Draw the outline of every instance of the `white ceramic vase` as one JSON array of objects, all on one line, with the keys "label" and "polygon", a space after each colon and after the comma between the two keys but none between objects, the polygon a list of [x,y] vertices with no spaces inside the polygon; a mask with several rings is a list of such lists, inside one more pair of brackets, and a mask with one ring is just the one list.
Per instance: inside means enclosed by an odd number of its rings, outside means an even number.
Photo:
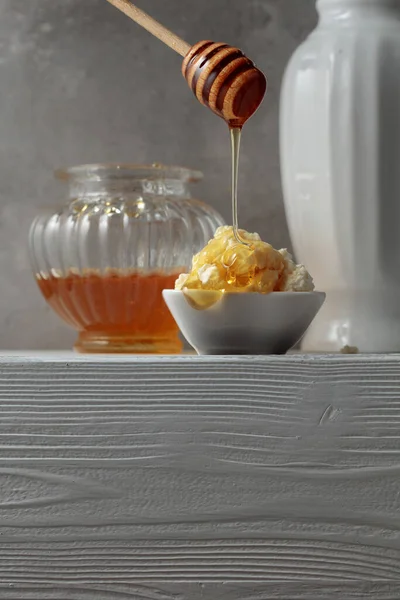
[{"label": "white ceramic vase", "polygon": [[356,346],[363,352],[400,352],[400,0],[318,0],[317,5],[320,17],[318,26],[294,54],[285,74],[281,102],[281,163],[286,212],[295,252],[298,259],[306,265],[314,277],[318,289],[328,292],[326,302],[303,341],[303,349],[307,351],[336,351],[347,345]]}]

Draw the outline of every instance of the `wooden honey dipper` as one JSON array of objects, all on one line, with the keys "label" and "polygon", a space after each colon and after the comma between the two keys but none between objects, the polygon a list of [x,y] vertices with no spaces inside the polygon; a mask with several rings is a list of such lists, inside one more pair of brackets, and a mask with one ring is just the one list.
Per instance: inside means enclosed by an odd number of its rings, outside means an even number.
[{"label": "wooden honey dipper", "polygon": [[226,121],[231,128],[241,128],[244,124],[255,112],[261,103],[266,91],[266,79],[263,73],[238,49],[223,43],[214,43],[210,41],[202,41],[192,46],[174,34],[128,0],[107,0],[114,6],[182,56],[184,57],[182,68],[182,73],[196,97],[200,102]]}]

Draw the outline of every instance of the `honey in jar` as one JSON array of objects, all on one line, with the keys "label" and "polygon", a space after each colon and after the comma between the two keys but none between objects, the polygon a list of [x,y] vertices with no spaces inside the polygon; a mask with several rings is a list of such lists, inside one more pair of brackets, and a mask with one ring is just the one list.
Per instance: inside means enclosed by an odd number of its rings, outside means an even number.
[{"label": "honey in jar", "polygon": [[76,329],[80,334],[74,348],[80,352],[158,353],[165,354],[179,353],[183,350],[178,328],[162,298],[162,290],[172,288],[177,275],[173,274],[154,273],[150,274],[109,272],[104,274],[84,271],[81,275],[72,273],[64,277],[53,273],[46,277],[37,276],[37,282],[44,297],[57,314],[67,323]]}]

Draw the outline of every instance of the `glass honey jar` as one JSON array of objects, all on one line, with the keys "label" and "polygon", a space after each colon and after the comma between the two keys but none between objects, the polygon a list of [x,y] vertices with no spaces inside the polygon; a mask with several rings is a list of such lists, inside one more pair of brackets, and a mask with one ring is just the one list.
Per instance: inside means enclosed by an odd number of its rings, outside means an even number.
[{"label": "glass honey jar", "polygon": [[191,197],[189,186],[202,178],[202,173],[183,168],[158,165],[98,165],[79,166],[56,172],[57,177],[68,185],[68,198],[62,207],[39,215],[31,226],[29,240],[31,260],[36,281],[46,301],[63,320],[79,332],[75,350],[88,353],[143,353],[174,354],[183,351],[178,329],[162,298],[162,289],[173,288],[177,275],[188,270],[193,255],[199,251],[214,234],[217,227],[224,224],[222,217],[211,207]]}]

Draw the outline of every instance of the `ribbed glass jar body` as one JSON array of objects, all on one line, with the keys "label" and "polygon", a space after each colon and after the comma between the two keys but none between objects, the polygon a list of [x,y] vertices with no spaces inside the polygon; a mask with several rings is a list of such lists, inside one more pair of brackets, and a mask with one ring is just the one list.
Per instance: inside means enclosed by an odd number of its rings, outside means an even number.
[{"label": "ribbed glass jar body", "polygon": [[193,254],[199,251],[213,235],[216,228],[223,224],[223,218],[209,206],[190,197],[189,184],[202,178],[201,173],[177,167],[122,165],[89,165],[58,172],[58,177],[69,185],[68,200],[60,209],[43,213],[36,218],[30,229],[30,251],[34,273],[40,289],[46,300],[63,320],[80,332],[75,348],[82,352],[173,353],[182,351],[178,330],[162,299],[162,289],[172,287],[177,276],[188,268]]}]

